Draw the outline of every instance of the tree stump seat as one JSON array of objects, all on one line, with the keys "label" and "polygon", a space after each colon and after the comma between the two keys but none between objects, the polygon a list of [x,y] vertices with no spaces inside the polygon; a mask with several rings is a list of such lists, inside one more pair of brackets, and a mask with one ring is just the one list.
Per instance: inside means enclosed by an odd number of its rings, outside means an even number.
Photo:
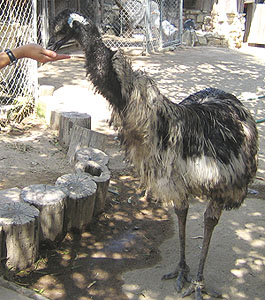
[{"label": "tree stump seat", "polygon": [[0,227],[2,230],[2,250],[1,252],[2,258],[6,258],[6,265],[9,269],[22,270],[32,265],[36,260],[38,256],[39,244],[39,210],[36,208],[26,203],[11,201],[11,202],[2,204],[0,207]]},{"label": "tree stump seat", "polygon": [[83,162],[82,161],[86,162],[91,161],[98,163],[99,165],[103,165],[107,166],[109,161],[109,158],[107,154],[100,150],[92,147],[84,147],[86,148],[82,148],[76,151],[75,156],[75,161],[79,162],[79,161]]},{"label": "tree stump seat", "polygon": [[86,226],[91,223],[94,210],[95,201],[97,186],[95,182],[88,175],[79,173],[74,173],[70,174],[66,174],[58,178],[55,184],[59,186],[67,193],[66,205],[65,210],[65,221],[64,223],[66,227],[65,230],[70,230],[79,232],[85,229]]},{"label": "tree stump seat", "polygon": [[73,163],[75,159],[75,153],[80,149],[86,147],[86,148],[91,147],[105,151],[107,140],[106,135],[77,125],[74,125],[74,126],[71,132],[71,139],[69,147],[67,154],[67,156],[70,162]]},{"label": "tree stump seat", "polygon": [[40,212],[40,241],[53,242],[57,242],[62,240],[64,236],[63,228],[65,203],[67,196],[58,186],[41,184],[35,184],[37,185],[32,185],[23,189],[21,193],[21,199],[25,202],[30,204],[36,207]]},{"label": "tree stump seat", "polygon": [[72,130],[75,125],[79,125],[80,127],[90,129],[91,127],[91,116],[85,113],[73,112],[64,112],[60,114],[59,127],[59,141],[60,145],[68,149],[71,139]]},{"label": "tree stump seat", "polygon": [[89,175],[93,181],[95,181],[97,185],[96,197],[95,202],[94,213],[93,215],[95,216],[99,214],[104,211],[109,184],[110,178],[110,172],[106,165],[101,165],[95,161],[91,160],[81,160],[76,163],[75,167],[76,173],[83,172]]}]

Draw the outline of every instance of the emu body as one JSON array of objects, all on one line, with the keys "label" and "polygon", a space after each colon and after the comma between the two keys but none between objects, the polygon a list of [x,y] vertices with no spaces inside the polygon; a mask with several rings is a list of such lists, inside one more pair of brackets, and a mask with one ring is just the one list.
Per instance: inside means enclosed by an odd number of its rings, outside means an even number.
[{"label": "emu body", "polygon": [[178,217],[180,245],[180,259],[176,271],[164,276],[164,280],[177,277],[177,290],[180,291],[188,277],[189,268],[186,263],[185,252],[185,228],[190,198],[195,196],[208,198],[209,203],[204,215],[204,238],[197,276],[183,296],[189,295],[194,291],[197,300],[202,299],[202,293],[205,288],[203,281],[203,271],[213,230],[219,219],[223,210],[237,208],[241,205],[247,193],[248,185],[255,175],[257,168],[257,131],[255,123],[250,113],[236,97],[223,91],[211,88],[200,91],[188,97],[178,104],[171,102],[168,98],[161,94],[155,82],[143,72],[133,70],[129,61],[124,57],[120,51],[113,51],[106,47],[103,42],[97,28],[89,19],[78,13],[66,9],[56,17],[54,25],[54,35],[50,42],[54,50],[58,49],[68,40],[72,38],[76,39],[85,51],[87,74],[99,93],[107,99],[112,107],[114,119],[119,120],[119,128],[122,138],[122,143],[128,157],[137,169],[142,180],[157,196],[167,202],[173,202]]}]

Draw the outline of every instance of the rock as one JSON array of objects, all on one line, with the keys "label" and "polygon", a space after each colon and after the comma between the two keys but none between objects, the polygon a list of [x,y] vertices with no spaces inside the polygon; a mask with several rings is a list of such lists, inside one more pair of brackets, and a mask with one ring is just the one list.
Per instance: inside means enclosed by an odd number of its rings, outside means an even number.
[{"label": "rock", "polygon": [[197,34],[198,42],[200,45],[205,46],[207,45],[207,40],[205,36],[200,34]]}]

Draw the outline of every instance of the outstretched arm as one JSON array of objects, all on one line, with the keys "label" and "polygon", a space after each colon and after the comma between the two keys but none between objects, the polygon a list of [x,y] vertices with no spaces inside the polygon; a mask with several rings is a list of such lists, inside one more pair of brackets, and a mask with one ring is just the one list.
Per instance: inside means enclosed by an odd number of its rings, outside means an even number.
[{"label": "outstretched arm", "polygon": [[[12,51],[16,59],[26,58],[30,58],[35,60],[41,63],[43,63],[55,61],[63,59],[67,59],[71,57],[68,55],[63,54],[59,54],[53,51],[49,50],[48,50],[37,44],[27,44],[14,49],[12,49]],[[5,52],[1,52],[0,55],[0,69],[6,66],[10,63],[10,60],[8,56]]]}]

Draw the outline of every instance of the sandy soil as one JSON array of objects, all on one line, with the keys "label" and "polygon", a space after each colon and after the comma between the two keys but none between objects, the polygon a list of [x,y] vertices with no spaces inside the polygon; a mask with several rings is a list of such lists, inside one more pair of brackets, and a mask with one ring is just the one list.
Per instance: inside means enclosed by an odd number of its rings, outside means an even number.
[{"label": "sandy soil", "polygon": [[[70,60],[44,65],[39,70],[40,84],[54,85],[58,91],[54,94],[66,103],[72,102],[73,96],[79,95],[82,110],[92,115],[92,128],[106,133],[108,146],[106,151],[111,157],[110,169],[112,173],[111,188],[114,192],[108,193],[106,209],[81,236],[68,234],[62,244],[54,248],[42,248],[39,260],[33,268],[17,273],[6,272],[6,276],[16,282],[33,289],[54,300],[86,300],[90,299],[103,300],[125,299],[142,300],[170,300],[182,298],[174,289],[174,280],[160,281],[162,275],[174,269],[177,261],[179,244],[175,230],[176,220],[170,209],[166,210],[155,200],[146,200],[143,196],[143,190],[132,167],[123,162],[123,155],[115,138],[115,133],[107,128],[108,111],[102,109],[104,100],[94,96],[86,80],[83,59],[77,57]],[[264,51],[257,55],[246,49],[240,52],[221,48],[181,48],[173,52],[132,58],[134,67],[144,69],[155,79],[163,92],[174,101],[178,102],[190,93],[209,86],[223,89],[240,97],[253,113],[256,119],[264,118],[264,105],[262,100],[248,100],[254,96],[265,94],[264,70],[265,62]],[[263,300],[265,292],[265,257],[264,253],[265,239],[265,221],[263,212],[265,208],[264,167],[264,122],[259,127],[261,149],[259,154],[260,162],[258,177],[251,188],[258,194],[251,194],[239,211],[225,212],[215,231],[205,272],[206,281],[208,285],[222,292],[226,299],[246,299]],[[56,132],[50,130],[43,122],[36,118],[29,118],[19,125],[1,130],[0,153],[0,185],[1,189],[17,186],[21,188],[36,183],[53,183],[60,175],[71,172],[73,168],[66,159],[64,150],[59,146]],[[192,275],[196,274],[203,229],[203,212],[206,204],[195,202],[191,205],[188,221],[187,256]],[[100,110],[95,110],[96,102],[100,104]],[[194,299],[193,295],[184,299]]]}]

